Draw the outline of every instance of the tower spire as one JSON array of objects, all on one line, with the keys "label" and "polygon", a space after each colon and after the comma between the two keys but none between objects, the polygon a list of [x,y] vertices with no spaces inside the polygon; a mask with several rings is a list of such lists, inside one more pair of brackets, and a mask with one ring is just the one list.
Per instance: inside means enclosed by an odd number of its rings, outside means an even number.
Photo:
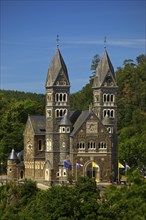
[{"label": "tower spire", "polygon": [[57,48],[59,48],[59,35],[57,33],[56,43],[57,41]]}]

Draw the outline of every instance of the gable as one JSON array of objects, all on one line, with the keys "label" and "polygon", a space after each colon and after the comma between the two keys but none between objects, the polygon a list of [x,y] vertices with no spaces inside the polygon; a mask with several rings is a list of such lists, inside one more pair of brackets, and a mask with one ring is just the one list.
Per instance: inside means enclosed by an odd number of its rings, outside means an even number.
[{"label": "gable", "polygon": [[62,68],[59,72],[54,84],[55,85],[70,85],[69,79],[68,78],[66,74]]},{"label": "gable", "polygon": [[27,136],[31,134],[34,135],[34,131],[29,117],[28,117],[25,127],[23,134],[25,136]]},{"label": "gable", "polygon": [[105,77],[101,86],[116,86],[115,78],[114,78],[112,73],[110,72],[112,71],[108,71],[108,72]]}]

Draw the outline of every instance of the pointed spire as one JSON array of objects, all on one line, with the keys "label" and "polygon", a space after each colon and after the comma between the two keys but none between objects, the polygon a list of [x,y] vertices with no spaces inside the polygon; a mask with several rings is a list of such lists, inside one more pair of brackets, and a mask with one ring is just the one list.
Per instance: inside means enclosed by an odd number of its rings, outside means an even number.
[{"label": "pointed spire", "polygon": [[111,125],[112,124],[112,120],[109,118],[108,114],[106,114],[102,121],[103,125]]},{"label": "pointed spire", "polygon": [[116,81],[115,79],[115,75],[113,66],[111,62],[107,52],[106,49],[105,49],[102,57],[98,65],[96,70],[96,74],[93,82],[93,87],[100,86],[101,86],[105,79],[108,73],[109,75],[109,72],[114,81]]},{"label": "pointed spire", "polygon": [[13,148],[8,158],[8,160],[19,160],[16,153],[14,149]]},{"label": "pointed spire", "polygon": [[62,125],[71,126],[72,124],[69,118],[67,113],[65,113],[62,119],[59,124],[60,125]]},{"label": "pointed spire", "polygon": [[63,72],[67,81],[67,85],[70,85],[68,74],[67,68],[64,61],[59,49],[57,47],[56,52],[49,67],[47,76],[46,85],[47,86],[51,86],[55,84],[53,83],[55,83],[58,76],[61,72]]}]

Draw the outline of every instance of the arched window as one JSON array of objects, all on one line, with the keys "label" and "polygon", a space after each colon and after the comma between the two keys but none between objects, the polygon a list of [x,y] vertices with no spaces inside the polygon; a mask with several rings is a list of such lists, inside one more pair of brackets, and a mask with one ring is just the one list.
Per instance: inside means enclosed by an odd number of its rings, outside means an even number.
[{"label": "arched window", "polygon": [[93,141],[89,141],[88,144],[88,149],[95,149],[96,147],[96,143]]},{"label": "arched window", "polygon": [[60,94],[60,100],[58,100],[62,102],[62,94]]},{"label": "arched window", "polygon": [[106,102],[106,94],[104,94],[103,98],[104,96],[103,101]]},{"label": "arched window", "polygon": [[83,150],[85,150],[85,145],[83,141],[79,142],[77,145],[78,149],[82,151]]},{"label": "arched window", "polygon": [[111,95],[111,102],[115,101],[114,100],[114,97],[112,93]]},{"label": "arched window", "polygon": [[67,101],[66,97],[67,97],[65,93],[63,96],[63,101]]}]

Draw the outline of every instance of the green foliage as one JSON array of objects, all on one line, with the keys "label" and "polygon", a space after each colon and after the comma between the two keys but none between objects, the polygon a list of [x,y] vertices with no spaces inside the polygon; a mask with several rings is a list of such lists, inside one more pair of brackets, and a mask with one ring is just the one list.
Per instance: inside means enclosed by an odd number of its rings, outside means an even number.
[{"label": "green foliage", "polygon": [[91,78],[93,78],[95,75],[97,66],[98,66],[100,60],[100,56],[98,54],[94,55],[94,56],[92,60],[91,69],[92,71],[93,69]]},{"label": "green foliage", "polygon": [[45,191],[37,189],[35,183],[31,181],[28,181],[20,185],[16,183],[12,182],[0,187],[0,212],[1,220],[9,220],[13,219],[24,220],[70,220],[90,220],[88,219],[97,220],[110,220],[115,219],[119,220],[128,219],[146,219],[146,183],[142,177],[136,169],[129,174],[128,179],[129,185],[125,186],[107,186],[102,193],[102,197],[100,197],[100,191],[97,187],[95,183],[94,179],[89,179],[86,177],[79,177],[76,186],[55,186]]},{"label": "green foliage", "polygon": [[120,161],[125,160],[129,163],[130,166],[139,166],[146,165],[146,141],[145,143],[146,137],[146,70],[146,56],[142,55],[136,58],[137,64],[131,66],[132,61],[126,61],[124,68],[118,68],[117,73],[117,77],[119,89],[118,96],[118,122],[119,144],[119,153]]},{"label": "green foliage", "polygon": [[44,114],[45,105],[44,102],[44,96],[30,93],[19,92],[15,91],[7,91],[1,90],[0,93],[0,115],[2,115],[2,117],[0,117],[0,156],[1,160],[5,161],[12,148],[13,148],[17,151],[19,151],[23,149],[23,135],[24,127],[29,113],[30,114]]},{"label": "green foliage", "polygon": [[71,106],[71,110],[77,110],[75,109],[82,110],[89,109],[89,106],[92,102],[93,95],[92,92],[93,92],[92,89],[92,80],[89,80],[91,81],[87,84],[86,85],[86,86],[82,88],[82,90],[73,94],[72,93],[70,98]]}]

